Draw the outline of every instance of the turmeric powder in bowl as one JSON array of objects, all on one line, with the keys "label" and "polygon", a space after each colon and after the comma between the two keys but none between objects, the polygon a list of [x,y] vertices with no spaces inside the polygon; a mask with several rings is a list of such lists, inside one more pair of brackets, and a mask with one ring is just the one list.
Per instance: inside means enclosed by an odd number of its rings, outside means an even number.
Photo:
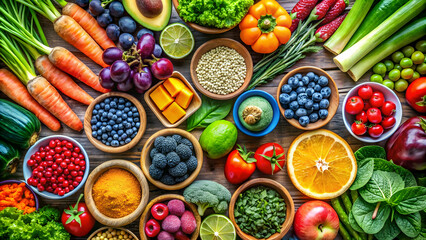
[{"label": "turmeric powder in bowl", "polygon": [[135,176],[128,171],[120,168],[112,168],[103,173],[97,180],[94,185],[92,191],[93,199],[98,210],[105,215],[112,218],[120,218],[128,215],[135,211],[140,203],[142,193],[140,184]]}]

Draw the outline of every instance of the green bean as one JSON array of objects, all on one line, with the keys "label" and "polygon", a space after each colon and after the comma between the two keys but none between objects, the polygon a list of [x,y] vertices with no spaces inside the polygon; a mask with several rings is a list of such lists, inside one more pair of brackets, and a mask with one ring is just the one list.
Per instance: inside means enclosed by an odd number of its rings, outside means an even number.
[{"label": "green bean", "polygon": [[363,239],[359,236],[359,235],[350,225],[349,221],[348,216],[345,212],[341,204],[340,203],[338,198],[333,198],[335,199],[331,199],[331,203],[333,207],[337,213],[341,222],[342,222],[347,229],[350,234],[357,240]]},{"label": "green bean", "polygon": [[340,196],[344,205],[346,209],[346,213],[349,215],[350,210],[351,212],[352,207],[352,203],[347,192],[345,192]]},{"label": "green bean", "polygon": [[351,190],[351,196],[353,204],[357,199],[358,197],[358,193],[357,190]]},{"label": "green bean", "polygon": [[345,229],[341,222],[339,224],[339,231],[343,239],[344,240],[351,240],[351,237],[347,230]]}]

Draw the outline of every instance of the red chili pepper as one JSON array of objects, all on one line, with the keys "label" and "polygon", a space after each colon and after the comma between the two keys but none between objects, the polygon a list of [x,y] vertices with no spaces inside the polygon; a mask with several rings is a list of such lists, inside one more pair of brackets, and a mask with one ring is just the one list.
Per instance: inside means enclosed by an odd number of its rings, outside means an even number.
[{"label": "red chili pepper", "polygon": [[331,22],[339,16],[345,9],[348,5],[349,4],[349,0],[337,0],[333,6],[332,5],[329,11],[328,11],[320,25],[323,25],[327,24]]},{"label": "red chili pepper", "polygon": [[292,24],[290,28],[291,32],[292,32],[297,29],[299,22],[303,20],[307,17],[308,17],[310,13],[315,6],[318,1],[319,0],[299,0],[299,1],[293,8],[290,15],[293,20]]},{"label": "red chili pepper", "polygon": [[315,6],[315,7],[311,12],[309,16],[308,21],[309,22],[316,20],[320,20],[325,16],[327,12],[330,8],[337,0],[323,0],[322,2]]},{"label": "red chili pepper", "polygon": [[327,39],[331,37],[341,24],[345,18],[347,14],[347,13],[344,14],[335,19],[331,22],[318,28],[316,32],[315,33],[316,38],[316,42],[323,42],[327,40]]}]

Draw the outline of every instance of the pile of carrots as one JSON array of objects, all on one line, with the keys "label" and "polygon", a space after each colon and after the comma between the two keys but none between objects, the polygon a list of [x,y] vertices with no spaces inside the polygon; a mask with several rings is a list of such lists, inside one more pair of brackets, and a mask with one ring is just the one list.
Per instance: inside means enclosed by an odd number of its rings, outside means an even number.
[{"label": "pile of carrots", "polygon": [[30,213],[36,211],[35,203],[35,199],[33,194],[26,186],[26,185],[23,181],[22,183],[4,184],[0,186],[0,211],[8,207],[14,207],[24,211],[24,214]]}]

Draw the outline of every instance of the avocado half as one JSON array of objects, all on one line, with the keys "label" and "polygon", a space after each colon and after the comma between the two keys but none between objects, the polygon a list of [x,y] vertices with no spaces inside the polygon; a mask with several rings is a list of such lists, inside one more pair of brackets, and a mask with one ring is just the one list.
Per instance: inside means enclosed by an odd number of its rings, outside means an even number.
[{"label": "avocado half", "polygon": [[151,18],[149,18],[143,15],[139,10],[136,2],[140,0],[123,0],[122,2],[124,7],[129,15],[136,21],[146,28],[150,29],[154,31],[160,31],[164,29],[167,25],[169,21],[171,14],[171,0],[161,0],[163,5],[163,10],[160,14],[155,17]]}]

